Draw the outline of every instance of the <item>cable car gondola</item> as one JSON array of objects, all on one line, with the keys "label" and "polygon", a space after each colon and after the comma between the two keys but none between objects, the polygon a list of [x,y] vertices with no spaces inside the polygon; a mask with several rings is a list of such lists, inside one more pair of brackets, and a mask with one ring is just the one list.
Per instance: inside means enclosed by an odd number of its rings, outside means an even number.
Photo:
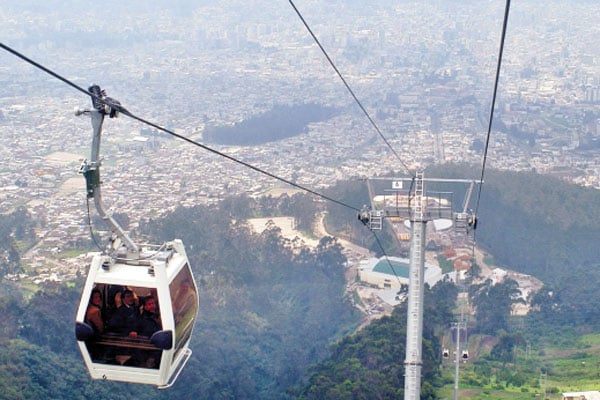
[{"label": "cable car gondola", "polygon": [[99,166],[99,149],[102,124],[105,114],[115,118],[122,109],[119,103],[105,96],[97,85],[89,87],[94,110],[76,111],[76,115],[90,114],[94,131],[91,161],[84,161],[81,171],[85,175],[88,199],[93,198],[99,214],[112,228],[115,235],[106,251],[95,255],[92,260],[77,313],[75,331],[79,348],[91,378],[155,385],[159,388],[168,388],[173,384],[191,355],[189,344],[198,309],[198,299],[197,290],[182,241],[177,239],[159,246],[135,244],[120,227],[113,218],[104,212],[101,201]]}]

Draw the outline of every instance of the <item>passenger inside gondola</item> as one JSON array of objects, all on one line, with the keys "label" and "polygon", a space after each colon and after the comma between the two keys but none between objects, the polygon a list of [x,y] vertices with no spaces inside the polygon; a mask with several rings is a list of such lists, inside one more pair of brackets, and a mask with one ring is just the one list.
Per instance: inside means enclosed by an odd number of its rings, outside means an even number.
[{"label": "passenger inside gondola", "polygon": [[[138,329],[138,335],[142,337],[150,339],[154,333],[160,330],[162,326],[158,312],[156,301],[155,297],[148,297],[143,299],[143,303],[142,312],[139,320]],[[136,355],[136,361],[139,366],[143,366],[149,368],[158,368],[161,352],[160,350],[140,350]]]},{"label": "passenger inside gondola", "polygon": [[135,305],[133,292],[127,288],[121,295],[121,304],[117,309],[108,322],[107,327],[108,331],[124,336],[137,337],[140,316],[139,315],[139,311]]},{"label": "passenger inside gondola", "polygon": [[162,325],[160,321],[160,317],[157,311],[157,306],[155,297],[147,297],[143,299],[143,306],[141,315],[138,327],[138,334],[142,336],[150,338],[152,334],[160,330]]},{"label": "passenger inside gondola", "polygon": [[[85,342],[93,362],[124,365],[146,368],[159,368],[162,350],[153,345],[150,339],[154,333],[161,330],[162,326],[156,294],[156,289],[148,288],[126,288],[110,285],[98,285],[92,292],[85,322],[94,329],[94,336]],[[112,308],[111,317],[105,318],[103,310]],[[103,293],[107,294],[106,301],[103,301]],[[144,295],[138,298],[136,291]],[[141,309],[137,304],[142,303]],[[117,287],[120,291],[116,291]]]},{"label": "passenger inside gondola", "polygon": [[95,289],[92,292],[89,305],[88,306],[85,317],[85,322],[93,328],[95,335],[101,334],[104,330],[103,302],[101,290]]},{"label": "passenger inside gondola", "polygon": [[[122,292],[120,297],[121,301],[120,305],[107,323],[107,331],[117,334],[119,336],[126,336],[134,338],[138,335],[137,331],[139,322],[139,311],[134,302],[134,296],[131,290],[127,289]],[[117,349],[110,349],[115,352],[114,358],[120,365],[132,365],[136,364],[134,356],[135,350],[131,348],[122,347]]]},{"label": "passenger inside gondola", "polygon": [[89,304],[86,312],[84,321],[93,329],[93,333],[92,340],[89,341],[88,346],[88,350],[92,358],[100,358],[102,350],[96,343],[97,340],[104,330],[103,303],[101,290],[95,289],[92,292]]},{"label": "passenger inside gondola", "polygon": [[106,313],[105,317],[107,320],[110,319],[116,310],[121,304],[121,293],[126,289],[122,286],[118,285],[106,285],[105,289],[106,299]]}]

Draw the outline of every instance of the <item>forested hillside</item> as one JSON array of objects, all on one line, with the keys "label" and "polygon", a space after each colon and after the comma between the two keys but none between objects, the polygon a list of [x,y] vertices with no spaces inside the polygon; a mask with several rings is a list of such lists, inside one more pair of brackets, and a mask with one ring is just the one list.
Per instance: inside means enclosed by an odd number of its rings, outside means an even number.
[{"label": "forested hillside", "polygon": [[[530,398],[533,392],[540,390],[539,377],[542,372],[556,382],[574,382],[577,376],[587,376],[586,360],[595,360],[595,353],[579,352],[572,357],[581,357],[580,371],[570,366],[568,373],[559,367],[561,360],[555,356],[546,362],[544,356],[547,348],[561,345],[565,355],[571,354],[568,346],[581,346],[577,340],[584,332],[596,332],[600,327],[600,297],[597,290],[600,279],[600,248],[596,245],[600,234],[600,192],[570,184],[555,178],[532,173],[520,173],[489,170],[483,186],[478,216],[477,243],[487,251],[499,266],[535,276],[543,280],[546,285],[531,299],[534,309],[524,318],[511,317],[510,306],[515,300],[515,282],[509,280],[502,284],[493,286],[489,280],[469,287],[471,303],[476,309],[469,328],[474,340],[491,344],[480,349],[480,357],[469,370],[468,384],[473,388],[491,387],[501,399],[509,393],[522,392],[522,398]],[[336,206],[329,206],[328,227],[359,242],[369,243],[373,251],[380,251],[378,246],[358,224],[350,225],[339,221],[347,221],[354,213]],[[362,180],[343,182],[331,188],[329,194],[351,204],[368,204],[367,188]],[[426,170],[426,177],[479,179],[473,167],[446,165]],[[334,358],[320,364],[304,393],[309,396],[316,382],[324,382],[348,361]],[[452,377],[447,375],[433,382],[437,394],[433,394],[428,385],[423,385],[422,398],[439,398],[442,385],[451,386]],[[428,185],[426,189],[455,192],[454,205],[462,205],[464,187],[446,184]],[[355,391],[339,398],[370,398],[366,387],[360,388],[360,380],[344,382]],[[387,254],[394,254],[400,252],[390,233],[383,230],[381,235]],[[517,354],[526,354],[526,347],[536,352],[536,357],[529,356],[524,365],[516,365]],[[367,354],[356,353],[355,365],[364,367],[370,358]],[[344,348],[333,352],[350,352],[352,347],[346,339],[340,345]],[[383,320],[381,324],[393,324],[387,320]],[[559,395],[559,389],[554,387],[555,395]]]},{"label": "forested hillside", "polygon": [[[252,199],[246,197],[228,198],[217,206],[178,209],[163,218],[141,222],[137,235],[155,242],[179,237],[184,241],[200,289],[200,313],[192,341],[193,356],[173,389],[163,393],[146,386],[90,381],[76,348],[73,319],[82,282],[45,285],[31,297],[15,283],[0,281],[0,392],[5,399],[184,398],[214,399],[357,398],[398,398],[403,388],[405,308],[400,306],[393,314],[350,336],[358,324],[358,316],[344,294],[344,258],[337,240],[325,237],[316,248],[300,248],[298,243],[283,238],[274,224],[260,234],[253,233],[244,220],[252,216],[294,215],[299,228],[309,231],[319,206],[307,194],[289,197]],[[600,275],[597,239],[600,235],[596,206],[600,201],[598,193],[536,174],[489,171],[482,191],[477,238],[498,264],[542,278],[546,284],[533,300],[536,311],[518,321],[498,317],[495,312],[509,313],[505,297],[514,292],[511,284],[493,290],[487,283],[474,287],[471,301],[479,306],[472,329],[479,334],[495,337],[499,344],[489,355],[489,372],[508,383],[513,378],[501,372],[523,341],[539,349],[580,332],[592,332],[600,328],[600,301],[596,291]],[[425,397],[433,399],[447,379],[438,374],[440,336],[451,320],[457,290],[448,282],[427,291],[423,388]],[[338,205],[328,205],[327,227],[381,251],[353,211]],[[10,242],[13,255],[23,250],[35,222],[23,213],[2,217],[5,244]],[[331,197],[358,207],[369,202],[363,181],[341,182],[327,192]],[[428,176],[469,177],[468,168],[445,166],[443,171],[427,171]],[[18,257],[0,259],[2,269],[19,270]],[[396,251],[392,235],[380,235],[388,255]],[[484,323],[485,318],[499,322],[492,325]],[[474,376],[472,382],[484,382],[483,378]],[[532,380],[538,374],[530,368]]]},{"label": "forested hillside", "polygon": [[[405,343],[407,310],[406,302],[395,309],[392,315],[376,321],[356,334],[346,337],[332,348],[332,356],[326,361],[319,364],[313,368],[309,382],[299,393],[299,399],[403,399],[404,389],[404,375]],[[436,399],[434,386],[438,386],[440,377],[439,362],[442,349],[439,339],[439,332],[454,321],[453,306],[458,292],[455,285],[449,282],[440,282],[432,289],[426,288],[425,299],[425,315],[423,333],[422,399]]]},{"label": "forested hillside", "polygon": [[183,386],[205,399],[248,398],[285,398],[287,389],[301,380],[308,366],[328,355],[328,346],[335,340],[356,327],[358,315],[344,296],[343,258],[340,245],[330,237],[322,239],[316,249],[293,250],[294,244],[280,236],[279,228],[273,226],[259,235],[251,234],[247,225],[241,220],[231,221],[235,209],[245,212],[254,209],[248,198],[230,200],[220,211],[213,207],[207,208],[179,209],[163,220],[148,224],[148,230],[164,237],[180,237],[188,244],[190,261],[198,276],[200,296],[200,317],[194,334],[195,350],[195,375],[186,374],[190,379]]},{"label": "forested hillside", "polygon": [[[562,325],[569,327],[580,326],[591,326],[600,327],[600,297],[597,290],[600,277],[600,248],[597,243],[600,236],[600,191],[571,184],[553,177],[532,173],[489,170],[486,174],[481,197],[477,233],[477,243],[491,254],[499,265],[520,272],[532,275],[542,280],[545,285],[534,301],[552,322],[552,329],[558,329]],[[442,170],[427,172],[434,176],[456,177],[468,175],[468,168],[460,167],[452,168],[446,167]]]},{"label": "forested hillside", "polygon": [[174,388],[165,393],[146,386],[90,381],[77,351],[74,333],[74,316],[82,281],[75,282],[75,287],[56,284],[41,287],[30,300],[17,287],[4,280],[0,306],[3,317],[0,322],[0,389],[3,399],[46,399],[169,398],[228,399],[235,398],[276,399],[289,398],[288,387],[299,384],[310,366],[328,354],[330,344],[354,329],[359,321],[357,313],[344,296],[344,261],[339,244],[332,238],[324,238],[316,248],[297,248],[298,244],[282,238],[278,229],[272,226],[261,234],[252,233],[243,218],[248,214],[264,215],[262,209],[268,205],[277,213],[287,210],[290,204],[313,204],[298,196],[279,200],[265,199],[260,203],[244,198],[230,198],[219,207],[199,207],[176,210],[163,219],[143,222],[142,233],[157,240],[178,237],[183,239],[198,283],[200,295],[200,311],[191,346],[194,354]]}]

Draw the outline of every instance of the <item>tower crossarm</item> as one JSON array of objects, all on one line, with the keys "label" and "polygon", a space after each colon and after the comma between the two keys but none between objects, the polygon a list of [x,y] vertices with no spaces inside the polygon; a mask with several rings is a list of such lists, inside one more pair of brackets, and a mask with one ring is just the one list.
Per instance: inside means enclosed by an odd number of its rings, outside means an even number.
[{"label": "tower crossarm", "polygon": [[[394,220],[418,220],[429,221],[439,219],[453,220],[457,228],[474,227],[476,220],[474,215],[468,210],[468,206],[474,186],[479,181],[464,179],[425,178],[422,174],[417,173],[416,178],[373,178],[372,180],[385,180],[391,182],[391,188],[384,189],[383,194],[375,194],[371,182],[367,179],[367,185],[371,202],[370,206],[365,206],[359,215],[359,219],[373,230],[381,229],[383,220],[387,218]],[[426,182],[435,183],[451,183],[468,184],[468,188],[460,211],[455,212],[453,207],[452,192],[424,191]]]}]

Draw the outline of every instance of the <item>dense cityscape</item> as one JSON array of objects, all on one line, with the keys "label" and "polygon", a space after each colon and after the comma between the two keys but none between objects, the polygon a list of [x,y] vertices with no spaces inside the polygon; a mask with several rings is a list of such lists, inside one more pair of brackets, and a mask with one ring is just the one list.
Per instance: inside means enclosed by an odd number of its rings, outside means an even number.
[{"label": "dense cityscape", "polygon": [[[202,143],[205,127],[233,124],[282,104],[317,103],[345,110],[334,118],[310,125],[305,133],[280,141],[245,147],[208,145],[239,160],[318,191],[340,180],[371,176],[392,171],[406,172],[365,116],[288,4],[217,2],[208,7],[177,2],[167,12],[128,5],[116,17],[107,8],[105,21],[93,20],[86,10],[53,4],[35,11],[24,5],[0,6],[0,33],[4,43],[82,87],[97,83],[132,113]],[[316,36],[403,163],[413,169],[449,162],[481,163],[488,124],[501,29],[503,1],[473,2],[431,1],[416,4],[385,2],[369,7],[347,2],[331,4],[309,1],[297,4]],[[600,188],[600,63],[597,19],[599,4],[574,0],[566,2],[522,2],[511,10],[488,157],[490,167],[553,174],[580,185]],[[88,117],[76,117],[72,109],[89,107],[89,98],[4,50],[0,56],[0,186],[0,212],[6,213],[21,205],[45,222],[39,252],[61,251],[61,244],[89,239],[84,180],[77,169],[89,155],[92,129]],[[238,194],[261,195],[283,186],[278,181],[126,117],[105,120],[102,148],[103,197],[111,212],[127,213],[134,229],[138,220],[161,215],[177,207],[212,203],[226,196]],[[35,249],[30,262],[35,266]]]}]

